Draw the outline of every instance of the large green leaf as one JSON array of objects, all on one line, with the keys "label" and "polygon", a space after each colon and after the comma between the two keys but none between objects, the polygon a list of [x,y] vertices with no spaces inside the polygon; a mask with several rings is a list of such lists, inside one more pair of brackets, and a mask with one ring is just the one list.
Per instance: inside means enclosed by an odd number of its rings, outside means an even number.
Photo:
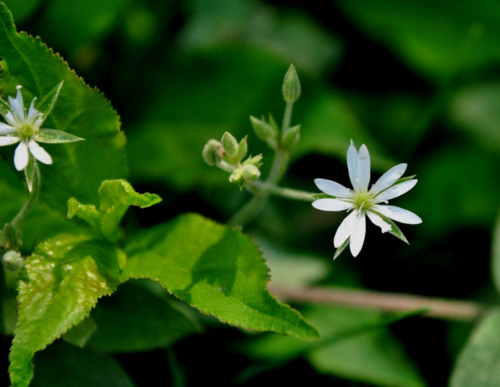
[{"label": "large green leaf", "polygon": [[64,343],[58,342],[45,351],[37,355],[35,359],[35,364],[37,371],[36,375],[33,380],[31,387],[112,387],[134,387],[135,385],[129,377],[116,361],[107,356],[88,349],[80,349]]},{"label": "large green leaf", "polygon": [[184,337],[197,331],[196,327],[188,317],[165,300],[141,287],[128,283],[120,286],[119,290],[109,299],[103,299],[92,313],[92,319],[98,327],[88,343],[88,346],[102,352],[112,353],[145,351],[167,346]]},{"label": "large green leaf", "polygon": [[319,372],[329,374],[378,386],[391,387],[422,387],[426,385],[416,370],[415,366],[404,352],[403,348],[384,326],[394,321],[384,322],[379,312],[332,306],[315,306],[309,308],[305,313],[306,317],[316,325],[323,337],[321,341],[310,343],[287,337],[267,336],[254,340],[244,347],[244,351],[252,357],[263,361],[270,367],[274,364],[278,366],[299,356],[305,356],[308,360]]},{"label": "large green leaf", "polygon": [[500,385],[500,312],[496,311],[485,318],[473,334],[465,348],[459,357],[451,377],[450,387],[496,387]]},{"label": "large green leaf", "polygon": [[98,298],[111,293],[116,289],[119,278],[119,263],[122,253],[106,242],[92,239],[84,235],[68,235],[55,237],[39,245],[32,256],[28,258],[18,286],[19,317],[10,355],[11,364],[9,370],[13,387],[27,386],[33,375],[32,358],[35,352],[42,350],[53,341],[88,316],[90,311],[95,305]]},{"label": "large green leaf", "polygon": [[[87,86],[68,66],[59,56],[55,54],[39,40],[22,33],[17,33],[10,13],[2,3],[0,9],[0,56],[2,60],[2,75],[1,84],[4,95],[14,95],[16,85],[23,85],[23,96],[26,101],[35,96],[40,100],[60,82],[64,81],[59,98],[43,127],[66,131],[86,140],[76,143],[45,145],[52,156],[55,164],[48,166],[41,165],[42,180],[43,178],[41,199],[64,214],[66,210],[66,201],[72,196],[84,203],[97,203],[97,190],[103,180],[123,177],[126,171],[124,151],[125,139],[120,130],[119,118],[108,102],[98,91]],[[11,159],[13,147],[2,147],[2,154]]]},{"label": "large green leaf", "polygon": [[488,0],[478,0],[473,2],[438,0],[403,1],[397,0],[364,0],[350,1],[343,0],[337,3],[343,11],[371,37],[384,43],[411,65],[429,77],[440,79],[449,75],[465,61],[467,66],[476,67],[500,61],[500,53],[498,49],[498,38],[500,34],[500,3]]},{"label": "large green leaf", "polygon": [[122,277],[123,281],[132,278],[148,278],[158,281],[171,293],[204,313],[213,315],[223,322],[259,331],[272,331],[311,340],[319,338],[318,333],[313,327],[303,320],[299,313],[288,306],[279,303],[266,289],[269,278],[268,270],[260,253],[251,240],[234,229],[219,225],[195,214],[182,216],[166,224],[139,233],[126,248],[128,258]]}]

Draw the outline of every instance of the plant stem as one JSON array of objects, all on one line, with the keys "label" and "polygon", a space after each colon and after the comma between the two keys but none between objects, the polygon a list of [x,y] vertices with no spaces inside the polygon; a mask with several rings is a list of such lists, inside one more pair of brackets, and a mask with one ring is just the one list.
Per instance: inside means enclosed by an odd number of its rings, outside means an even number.
[{"label": "plant stem", "polygon": [[439,319],[457,321],[471,321],[477,319],[486,313],[488,309],[484,306],[473,302],[443,299],[417,296],[413,295],[360,290],[342,289],[308,288],[310,289],[296,288],[292,288],[270,285],[269,288],[272,293],[281,299],[298,302],[314,303],[338,305],[374,309],[390,312],[408,312],[418,310],[428,310],[423,316]]},{"label": "plant stem", "polygon": [[33,181],[33,185],[31,193],[28,199],[14,219],[13,219],[11,223],[12,227],[17,228],[18,225],[24,218],[28,213],[35,201],[39,193],[41,184],[40,183],[40,173],[39,168],[37,163],[35,162],[33,167],[34,169]]},{"label": "plant stem", "polygon": [[[265,205],[271,193],[269,189],[265,187],[257,192],[251,200],[247,203],[229,220],[228,225],[244,226],[256,216],[262,209]],[[272,164],[270,173],[265,183],[268,187],[276,186],[284,175],[287,169],[289,161],[289,152],[282,149],[280,149],[279,140],[276,149],[275,157]],[[282,134],[288,130],[291,120],[293,108],[293,103],[287,103],[286,106],[282,126]]]},{"label": "plant stem", "polygon": [[264,182],[256,181],[249,189],[252,193],[257,191],[252,189],[257,187],[257,190],[267,190],[271,194],[289,199],[310,202],[317,200],[311,195],[315,195],[313,193],[287,188],[281,187]]}]

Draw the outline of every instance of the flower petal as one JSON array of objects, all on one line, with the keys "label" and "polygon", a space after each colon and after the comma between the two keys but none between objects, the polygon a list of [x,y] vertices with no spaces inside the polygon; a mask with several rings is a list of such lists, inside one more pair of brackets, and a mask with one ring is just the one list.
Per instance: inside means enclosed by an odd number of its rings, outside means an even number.
[{"label": "flower petal", "polygon": [[34,98],[31,103],[28,111],[26,119],[30,121],[32,121],[37,115],[41,115],[41,113],[34,107],[34,103],[36,99],[37,98]]},{"label": "flower petal", "polygon": [[50,155],[41,147],[34,141],[30,139],[29,144],[29,149],[32,154],[36,159],[45,164],[52,164],[52,159]]},{"label": "flower petal", "polygon": [[8,97],[9,103],[14,114],[20,119],[24,119],[25,116],[24,111],[24,106],[23,99],[21,91],[21,86],[17,86],[17,93],[16,98]]},{"label": "flower petal", "polygon": [[64,143],[80,141],[83,141],[84,139],[62,131],[51,129],[41,129],[37,135],[35,136],[35,140],[42,143],[47,143],[51,144]]},{"label": "flower petal", "polygon": [[358,183],[356,178],[357,174],[357,166],[358,154],[355,147],[353,142],[351,140],[351,144],[348,149],[347,156],[347,161],[349,177],[354,190],[356,191],[358,188]]},{"label": "flower petal", "polygon": [[330,199],[324,198],[326,199],[320,199],[313,202],[312,205],[315,208],[319,210],[326,211],[332,211],[334,212],[341,211],[353,208],[353,204],[337,199]]},{"label": "flower petal", "polygon": [[378,215],[368,210],[367,214],[372,223],[381,228],[383,234],[384,233],[385,233],[392,230],[392,226],[386,222]]},{"label": "flower petal", "polygon": [[357,165],[357,175],[356,175],[358,183],[359,189],[364,190],[362,191],[367,191],[370,180],[370,156],[367,147],[363,144],[360,149],[358,154]]},{"label": "flower petal", "polygon": [[334,248],[338,248],[348,239],[352,232],[356,224],[358,216],[358,211],[352,211],[342,222],[336,232],[334,239]]},{"label": "flower petal", "polygon": [[398,184],[382,192],[377,196],[375,197],[374,202],[375,203],[385,202],[386,201],[402,195],[412,189],[416,184],[419,180],[410,180],[405,182]]},{"label": "flower petal", "polygon": [[11,134],[17,132],[12,126],[0,122],[0,135]]},{"label": "flower petal", "polygon": [[353,257],[357,256],[361,250],[364,242],[366,231],[366,217],[364,212],[362,212],[357,219],[357,221],[353,231],[351,235],[350,242],[350,250]]},{"label": "flower petal", "polygon": [[399,207],[387,205],[376,205],[372,208],[377,211],[391,219],[402,223],[409,224],[418,224],[422,223],[422,219],[418,216],[410,211],[404,209]]},{"label": "flower petal", "polygon": [[319,178],[314,180],[315,183],[319,190],[329,195],[342,198],[351,198],[354,196],[353,192],[342,185],[333,181]]},{"label": "flower petal", "polygon": [[21,141],[21,139],[20,137],[12,136],[0,136],[0,146],[5,146],[15,144]]},{"label": "flower petal", "polygon": [[19,171],[23,170],[26,166],[28,162],[29,156],[28,149],[27,145],[25,141],[21,141],[18,147],[16,148],[14,156],[14,163],[17,170]]},{"label": "flower petal", "polygon": [[407,168],[407,164],[400,164],[395,166],[390,169],[380,177],[370,191],[371,193],[376,194],[385,189],[391,186],[403,175]]}]

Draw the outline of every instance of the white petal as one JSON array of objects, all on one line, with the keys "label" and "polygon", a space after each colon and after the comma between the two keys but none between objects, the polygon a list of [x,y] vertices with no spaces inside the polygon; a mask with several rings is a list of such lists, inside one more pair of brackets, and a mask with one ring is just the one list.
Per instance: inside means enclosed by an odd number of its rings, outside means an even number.
[{"label": "white petal", "polygon": [[402,223],[409,224],[418,224],[422,223],[421,218],[415,214],[409,211],[399,207],[387,205],[375,205],[373,209],[377,211],[391,219]]},{"label": "white petal", "polygon": [[52,159],[50,155],[41,147],[34,141],[30,139],[29,145],[29,149],[30,151],[36,159],[45,164],[52,164]]},{"label": "white petal", "polygon": [[15,126],[19,123],[16,120],[16,119],[11,111],[9,111],[5,113],[5,118],[10,125],[13,126]]},{"label": "white petal", "polygon": [[377,196],[375,198],[374,202],[377,203],[384,202],[386,201],[402,195],[412,189],[416,184],[418,180],[410,180],[405,182],[398,184],[384,191]]},{"label": "white petal", "polygon": [[366,231],[366,217],[363,211],[359,216],[351,236],[350,243],[350,250],[353,257],[357,256],[361,250],[364,242]]},{"label": "white petal", "polygon": [[357,175],[356,175],[358,183],[359,189],[364,190],[362,191],[367,191],[370,180],[370,167],[371,169],[370,160],[370,156],[367,147],[363,144],[360,149],[358,154],[357,165]]},{"label": "white petal", "polygon": [[24,111],[24,106],[23,99],[20,86],[17,86],[17,94],[15,99],[10,97],[8,97],[9,103],[15,115],[20,119],[24,119],[25,116]]},{"label": "white petal", "polygon": [[312,203],[313,207],[319,210],[326,211],[332,211],[334,212],[341,211],[353,208],[353,204],[341,200],[335,199],[330,199],[324,198],[326,199],[321,199],[317,200]]},{"label": "white petal", "polygon": [[28,162],[29,156],[28,149],[25,141],[21,141],[18,147],[16,148],[14,156],[14,163],[17,170],[19,171],[23,170],[26,166]]},{"label": "white petal", "polygon": [[392,226],[386,222],[378,215],[372,212],[368,211],[367,214],[369,218],[375,225],[380,227],[382,231],[382,233],[385,233],[392,230]]},{"label": "white petal", "polygon": [[31,103],[30,105],[26,119],[30,121],[34,119],[36,116],[40,114],[40,112],[34,107],[34,103],[36,99],[37,98],[34,98]]},{"label": "white petal", "polygon": [[11,126],[0,122],[0,135],[10,134],[13,133],[18,132]]},{"label": "white petal", "polygon": [[336,232],[334,239],[334,247],[337,248],[341,246],[347,239],[351,234],[356,224],[357,219],[358,215],[357,211],[352,211],[342,222]]},{"label": "white petal", "polygon": [[357,173],[357,166],[358,154],[355,147],[354,148],[354,144],[351,140],[351,144],[348,149],[347,154],[347,161],[349,176],[352,185],[355,191],[357,190],[359,185],[358,184],[356,177]]},{"label": "white petal", "polygon": [[20,137],[10,136],[0,136],[0,146],[5,146],[15,144],[21,141],[21,139]]},{"label": "white petal", "polygon": [[407,168],[407,164],[399,164],[390,169],[380,177],[370,191],[371,193],[376,194],[381,191],[391,186],[403,175]]},{"label": "white petal", "polygon": [[353,192],[340,184],[333,181],[318,178],[314,180],[316,185],[321,191],[325,193],[336,197],[347,198],[353,198]]}]

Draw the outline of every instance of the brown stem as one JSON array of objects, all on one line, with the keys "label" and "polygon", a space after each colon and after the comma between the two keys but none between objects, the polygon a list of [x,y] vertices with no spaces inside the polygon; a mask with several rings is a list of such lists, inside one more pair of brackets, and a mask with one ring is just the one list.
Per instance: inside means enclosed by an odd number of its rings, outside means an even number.
[{"label": "brown stem", "polygon": [[422,315],[424,316],[439,319],[459,321],[472,321],[482,316],[488,309],[484,306],[473,302],[424,297],[406,294],[388,293],[382,292],[345,289],[303,288],[292,288],[270,285],[269,288],[274,295],[283,300],[299,302],[329,304],[374,309],[390,312],[409,312],[419,310],[429,310]]}]

